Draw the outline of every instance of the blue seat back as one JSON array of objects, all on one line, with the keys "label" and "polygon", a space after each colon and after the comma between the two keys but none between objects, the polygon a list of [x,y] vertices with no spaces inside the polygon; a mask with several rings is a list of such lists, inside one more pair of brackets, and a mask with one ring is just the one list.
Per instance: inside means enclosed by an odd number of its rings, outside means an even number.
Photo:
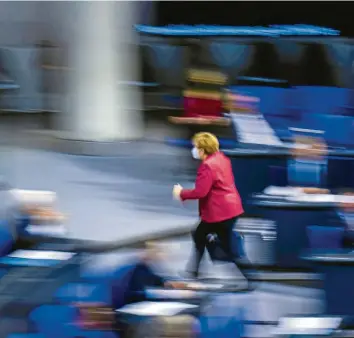
[{"label": "blue seat back", "polygon": [[325,132],[327,128],[327,118],[331,116],[329,115],[314,113],[309,114],[305,113],[307,114],[302,114],[299,128],[300,127],[304,129],[308,129],[321,131]]},{"label": "blue seat back", "polygon": [[238,296],[234,294],[226,294],[224,295],[216,296],[211,301],[211,305],[206,312],[201,314],[200,319],[200,333],[199,337],[204,338],[212,338],[216,337],[225,338],[239,338],[244,336],[244,327],[243,323],[244,319],[244,309],[242,304],[238,300]]},{"label": "blue seat back", "polygon": [[309,245],[311,249],[338,249],[342,247],[343,238],[344,232],[344,227],[317,226],[310,226],[306,228],[309,241]]},{"label": "blue seat back", "polygon": [[43,334],[45,338],[75,338],[79,337],[86,338],[117,338],[117,335],[110,331],[90,331],[81,329],[78,325],[78,318],[79,313],[77,309],[69,306],[59,305],[45,305],[36,309],[30,314],[30,318],[36,326],[39,333]]},{"label": "blue seat back", "polygon": [[10,253],[13,247],[14,243],[14,239],[9,227],[6,222],[1,222],[0,225],[0,257],[6,256],[6,255]]},{"label": "blue seat back", "polygon": [[289,184],[293,186],[312,187],[322,187],[326,186],[327,172],[327,163],[320,161],[312,161],[309,159],[300,160],[294,159],[290,159],[288,162],[288,180]]},{"label": "blue seat back", "polygon": [[354,117],[348,116],[327,116],[324,118],[325,132],[325,138],[329,145],[340,146],[354,145]]},{"label": "blue seat back", "polygon": [[231,87],[231,90],[257,97],[260,99],[259,106],[259,111],[264,114],[272,114],[279,113],[282,100],[286,89],[282,88],[261,86],[252,86],[243,85],[239,86],[235,86]]},{"label": "blue seat back", "polygon": [[58,289],[55,295],[55,299],[62,304],[69,304],[75,302],[103,303],[104,304],[111,305],[112,299],[111,289],[107,283],[103,281],[100,283],[85,282],[79,283],[69,283],[65,285]]},{"label": "blue seat back", "polygon": [[345,105],[347,103],[349,95],[348,96],[349,91],[345,88],[334,87],[318,86],[298,86],[293,88],[302,96],[305,103],[306,109],[306,114],[332,114],[336,112],[337,107]]},{"label": "blue seat back", "polygon": [[[102,285],[102,289],[98,291],[102,296],[106,295],[110,295],[111,299],[110,302],[116,309],[126,304],[124,304],[125,295],[129,287],[129,282],[135,267],[135,262],[129,262],[124,264],[113,270],[107,271],[98,271],[92,270],[86,273],[82,273],[82,278],[88,283],[98,284]],[[106,288],[106,291],[103,290]]]},{"label": "blue seat back", "polygon": [[39,332],[43,334],[47,337],[55,338],[74,337],[77,333],[78,329],[77,325],[79,316],[79,311],[75,308],[70,306],[62,305],[44,305],[37,308],[30,313],[29,318],[33,323]]},{"label": "blue seat back", "polygon": [[26,233],[26,230],[30,223],[30,216],[25,214],[22,214],[16,217],[16,227],[18,234],[25,233]]},{"label": "blue seat back", "polygon": [[112,300],[113,304],[116,309],[121,307],[125,305],[125,301],[127,293],[129,288],[129,284],[133,273],[134,271],[135,264],[129,264],[118,269],[114,275],[114,279],[112,285]]}]

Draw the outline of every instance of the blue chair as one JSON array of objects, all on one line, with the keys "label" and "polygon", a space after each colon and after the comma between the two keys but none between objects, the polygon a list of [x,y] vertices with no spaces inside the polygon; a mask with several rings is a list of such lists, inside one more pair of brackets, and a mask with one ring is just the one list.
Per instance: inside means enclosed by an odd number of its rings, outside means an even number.
[{"label": "blue chair", "polygon": [[275,87],[261,86],[255,86],[242,85],[238,86],[234,86],[230,87],[231,91],[239,92],[256,97],[260,98],[259,107],[259,111],[263,114],[275,114],[280,111],[280,106],[279,102],[281,102],[286,89],[282,88]]},{"label": "blue chair", "polygon": [[288,181],[289,185],[295,186],[310,187],[327,187],[327,176],[328,166],[326,162],[320,161],[314,161],[310,159],[288,159],[288,169],[287,173]]},{"label": "blue chair", "polygon": [[43,334],[47,337],[56,338],[63,338],[70,337],[77,332],[78,329],[75,324],[78,320],[79,316],[79,312],[77,308],[69,306],[61,305],[44,305],[37,308],[30,313],[29,318],[39,332]]},{"label": "blue chair", "polygon": [[340,227],[320,226],[307,226],[307,232],[309,243],[310,249],[339,249],[342,247],[342,243],[344,234],[344,228]]},{"label": "blue chair", "polygon": [[324,121],[325,125],[325,138],[329,145],[338,146],[354,146],[354,118],[350,116],[326,116]]},{"label": "blue chair", "polygon": [[[102,274],[98,272],[92,271],[88,273],[83,274],[82,277],[86,282],[93,283],[98,283],[102,285],[103,289],[101,289],[101,295],[105,295],[109,294],[111,298],[110,302],[115,308],[119,308],[125,305],[124,302],[126,292],[128,289],[130,278],[134,270],[135,263],[129,263],[118,267],[118,268],[113,271],[109,271]],[[106,291],[104,292],[104,288],[107,288]]]},{"label": "blue chair", "polygon": [[14,243],[14,239],[9,227],[6,223],[1,223],[0,226],[0,257],[6,256],[6,255],[10,253],[13,247]]},{"label": "blue chair", "polygon": [[244,336],[244,309],[242,304],[240,304],[238,295],[232,294],[226,294],[221,296],[215,297],[211,301],[211,305],[205,313],[200,316],[200,331],[199,338],[212,338],[216,337],[221,338],[240,338]]},{"label": "blue chair", "polygon": [[107,331],[91,331],[82,329],[78,326],[79,310],[71,306],[59,305],[44,305],[31,312],[29,317],[36,327],[39,332],[45,336],[45,338],[75,338],[79,337],[88,338],[111,338],[116,337],[113,332]]},{"label": "blue chair", "polygon": [[304,114],[301,116],[301,120],[299,123],[299,127],[306,129],[322,131],[325,131],[327,127],[326,122],[328,117],[331,117],[328,115],[316,113],[307,113],[309,114]]},{"label": "blue chair", "polygon": [[27,234],[26,228],[27,228],[30,223],[30,216],[25,214],[16,214],[15,217],[16,226],[16,230],[18,235],[23,235]]},{"label": "blue chair", "polygon": [[84,282],[80,283],[69,283],[65,285],[58,289],[54,297],[59,303],[64,304],[69,304],[73,302],[83,302],[98,303],[111,304],[112,300],[111,289],[108,284],[104,282],[98,283],[93,283]]},{"label": "blue chair", "polygon": [[337,107],[342,106],[347,102],[348,96],[348,90],[344,88],[335,87],[319,86],[299,86],[295,88],[303,98],[305,102],[306,108],[306,113],[313,114],[329,114],[334,113]]},{"label": "blue chair", "polygon": [[116,271],[114,275],[114,279],[112,283],[112,302],[113,304],[116,309],[124,306],[125,304],[126,295],[129,288],[129,284],[131,279],[131,277],[134,271],[135,264],[131,264],[122,267]]},{"label": "blue chair", "polygon": [[[216,234],[209,234],[207,237],[207,249],[212,260],[215,261],[219,261],[230,262],[230,258],[224,251]],[[234,230],[232,233],[231,241],[231,245],[232,253],[235,258],[240,258],[245,257],[245,252],[244,247],[243,238],[241,234]]]}]

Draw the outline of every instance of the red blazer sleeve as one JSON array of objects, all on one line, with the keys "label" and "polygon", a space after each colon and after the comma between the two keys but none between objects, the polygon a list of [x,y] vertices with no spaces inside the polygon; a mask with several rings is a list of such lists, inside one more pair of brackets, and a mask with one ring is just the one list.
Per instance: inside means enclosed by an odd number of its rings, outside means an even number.
[{"label": "red blazer sleeve", "polygon": [[212,186],[213,181],[211,169],[207,165],[203,164],[202,164],[198,170],[197,176],[194,189],[183,189],[180,195],[182,201],[187,200],[193,200],[200,199],[206,196],[209,192]]}]

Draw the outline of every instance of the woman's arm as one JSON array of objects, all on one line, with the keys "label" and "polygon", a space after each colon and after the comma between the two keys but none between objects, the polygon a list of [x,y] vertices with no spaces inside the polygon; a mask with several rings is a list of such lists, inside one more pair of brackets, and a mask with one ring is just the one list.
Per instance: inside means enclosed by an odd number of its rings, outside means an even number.
[{"label": "woman's arm", "polygon": [[183,189],[181,192],[180,197],[182,201],[187,200],[201,199],[202,198],[206,196],[209,192],[212,186],[213,181],[211,169],[206,165],[202,164],[199,169],[198,172],[195,184],[195,188],[193,189]]}]

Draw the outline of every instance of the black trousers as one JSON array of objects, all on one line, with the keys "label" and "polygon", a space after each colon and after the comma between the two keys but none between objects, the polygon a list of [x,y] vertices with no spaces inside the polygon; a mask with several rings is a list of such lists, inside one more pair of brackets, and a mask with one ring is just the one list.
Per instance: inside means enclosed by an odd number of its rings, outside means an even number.
[{"label": "black trousers", "polygon": [[230,261],[236,262],[235,257],[233,257],[231,246],[231,239],[232,233],[237,217],[236,217],[219,222],[213,223],[209,223],[201,221],[192,235],[195,247],[195,252],[194,261],[188,269],[192,272],[198,274],[200,263],[203,257],[207,242],[207,236],[210,234],[217,234],[220,244],[225,253],[230,256]]}]

